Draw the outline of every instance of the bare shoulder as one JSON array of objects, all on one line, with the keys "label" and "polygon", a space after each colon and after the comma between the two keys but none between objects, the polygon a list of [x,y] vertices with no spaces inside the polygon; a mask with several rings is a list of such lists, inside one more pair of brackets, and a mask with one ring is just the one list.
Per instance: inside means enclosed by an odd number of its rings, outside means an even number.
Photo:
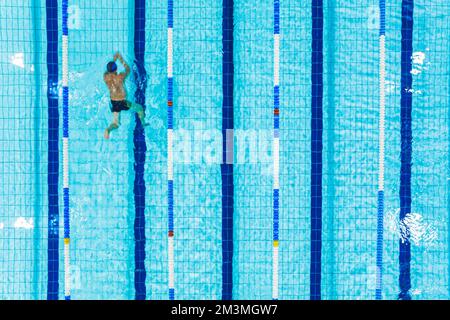
[{"label": "bare shoulder", "polygon": [[110,73],[105,73],[104,76],[104,81],[107,85],[111,85],[114,81],[115,77],[115,75]]}]

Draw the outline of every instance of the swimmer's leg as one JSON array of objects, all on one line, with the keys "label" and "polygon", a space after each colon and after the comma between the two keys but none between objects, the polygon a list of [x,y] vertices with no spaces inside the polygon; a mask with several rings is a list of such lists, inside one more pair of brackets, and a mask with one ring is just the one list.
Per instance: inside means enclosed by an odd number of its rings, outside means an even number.
[{"label": "swimmer's leg", "polygon": [[105,139],[109,139],[110,135],[110,132],[118,128],[120,124],[120,113],[118,112],[113,112],[113,121],[105,130],[104,135]]},{"label": "swimmer's leg", "polygon": [[139,104],[128,101],[127,100],[127,105],[129,108],[137,113],[139,118],[140,119],[143,126],[145,126],[149,124],[145,123],[145,112],[143,106]]}]

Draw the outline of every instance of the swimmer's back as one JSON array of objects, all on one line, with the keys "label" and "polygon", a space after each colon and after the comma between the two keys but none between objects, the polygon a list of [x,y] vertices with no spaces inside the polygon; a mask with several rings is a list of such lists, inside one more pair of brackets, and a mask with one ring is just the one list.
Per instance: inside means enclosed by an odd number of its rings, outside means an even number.
[{"label": "swimmer's back", "polygon": [[121,101],[126,99],[126,92],[124,86],[124,80],[127,74],[123,73],[119,73],[119,74],[108,72],[104,74],[104,80],[110,92],[110,94],[111,100],[116,101]]}]

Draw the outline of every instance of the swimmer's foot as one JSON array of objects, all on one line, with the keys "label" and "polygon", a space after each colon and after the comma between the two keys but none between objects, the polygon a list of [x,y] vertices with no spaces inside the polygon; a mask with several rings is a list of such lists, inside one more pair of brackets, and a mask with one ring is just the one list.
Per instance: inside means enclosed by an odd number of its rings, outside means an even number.
[{"label": "swimmer's foot", "polygon": [[150,124],[151,123],[147,123],[145,120],[145,113],[146,112],[142,111],[138,113],[138,116],[140,120],[143,127],[149,126]]},{"label": "swimmer's foot", "polygon": [[105,139],[109,139],[110,137],[110,130],[106,129],[105,129],[104,133],[104,137]]},{"label": "swimmer's foot", "polygon": [[112,123],[110,126],[105,129],[104,133],[104,137],[105,139],[109,139],[110,137],[110,132],[118,128],[120,126],[116,123]]}]

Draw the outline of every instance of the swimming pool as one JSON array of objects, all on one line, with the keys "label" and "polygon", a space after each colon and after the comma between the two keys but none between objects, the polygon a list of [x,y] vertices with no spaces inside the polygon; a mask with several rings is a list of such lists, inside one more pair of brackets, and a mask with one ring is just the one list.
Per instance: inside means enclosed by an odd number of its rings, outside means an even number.
[{"label": "swimming pool", "polygon": [[[450,4],[444,0],[365,0],[360,1],[332,0],[297,1],[293,0],[116,0],[113,7],[110,0],[25,0],[23,5],[0,0],[0,185],[0,299],[398,299],[448,299],[450,295],[450,110]],[[126,82],[129,100],[145,105],[149,126],[144,128],[132,111],[121,112],[121,125],[107,141],[102,135],[112,118],[109,92],[103,81],[104,68],[118,50],[133,69]]]}]

